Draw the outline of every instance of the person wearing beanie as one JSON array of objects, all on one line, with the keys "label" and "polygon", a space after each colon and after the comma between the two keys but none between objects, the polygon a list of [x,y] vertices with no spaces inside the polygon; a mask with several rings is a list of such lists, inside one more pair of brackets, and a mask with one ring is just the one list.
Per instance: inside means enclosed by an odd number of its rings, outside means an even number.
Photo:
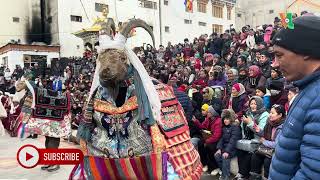
[{"label": "person wearing beanie", "polygon": [[285,79],[283,78],[281,70],[277,67],[272,67],[271,73],[271,77],[267,79],[266,86],[266,88],[270,88],[269,87],[271,83],[271,81],[279,81],[284,83],[285,81]]},{"label": "person wearing beanie", "polygon": [[270,110],[271,106],[270,99],[270,92],[268,91],[267,90],[265,87],[257,87],[256,90],[256,96],[258,96],[262,98],[263,98],[264,105],[267,110]]},{"label": "person wearing beanie", "polygon": [[263,76],[267,79],[271,77],[271,64],[270,55],[268,51],[262,51],[259,59],[259,67],[261,71]]},{"label": "person wearing beanie", "polygon": [[270,168],[269,179],[273,180],[302,179],[318,179],[320,175],[320,161],[319,157],[320,151],[320,98],[319,94],[320,90],[320,33],[320,16],[301,16],[293,20],[294,29],[285,28],[281,30],[274,36],[273,41],[274,46],[275,60],[279,65],[279,67],[287,81],[293,82],[294,86],[299,88],[299,93],[290,107],[282,132],[277,139],[277,144]]},{"label": "person wearing beanie", "polygon": [[248,95],[255,95],[255,91],[257,87],[261,86],[265,86],[266,82],[266,78],[262,75],[262,73],[259,67],[255,65],[249,67],[249,83],[245,86],[246,92],[247,90]]},{"label": "person wearing beanie", "polygon": [[235,113],[232,109],[224,109],[221,114],[221,118],[224,124],[222,131],[222,136],[218,143],[217,148],[218,149],[215,155],[216,162],[218,163],[219,167],[222,172],[221,176],[223,180],[226,179],[230,179],[230,163],[232,158],[236,156],[236,142],[241,139],[241,130],[238,123],[237,122],[237,117]]},{"label": "person wearing beanie", "polygon": [[207,171],[213,173],[217,173],[218,171],[218,166],[214,158],[214,154],[217,150],[216,147],[219,140],[222,134],[222,123],[221,119],[215,109],[211,106],[209,106],[207,111],[207,115],[204,122],[200,123],[199,121],[195,119],[193,120],[196,126],[201,129],[202,133],[202,138],[198,145],[199,145],[198,148],[202,164],[203,164],[203,171]]},{"label": "person wearing beanie", "polygon": [[226,108],[234,110],[238,117],[242,117],[242,116],[245,112],[247,108],[247,105],[246,105],[249,99],[248,98],[248,94],[247,96],[246,91],[243,85],[239,83],[237,83],[233,85],[232,90],[229,101]]},{"label": "person wearing beanie", "polygon": [[[263,103],[263,99],[262,98],[257,96],[253,96],[250,100],[249,102],[249,106],[250,106],[246,114],[247,115],[242,116],[242,121],[241,125],[243,137],[242,139],[244,139],[254,141],[259,141],[260,137],[255,133],[255,129],[259,126],[259,129],[264,129],[265,125],[266,125],[269,114],[266,110]],[[239,172],[235,178],[238,179],[248,179],[250,175],[251,167],[250,169],[251,162],[252,152],[247,151],[251,148],[249,148],[250,144],[244,144],[240,146],[238,146],[238,150],[237,154],[238,158]]]},{"label": "person wearing beanie", "polygon": [[275,104],[279,104],[280,105],[285,106],[285,105],[288,101],[287,95],[288,95],[287,89],[286,91],[284,88],[284,83],[280,81],[271,81],[271,83],[269,87],[268,88],[270,91],[271,97],[270,95],[270,100],[271,106]]}]

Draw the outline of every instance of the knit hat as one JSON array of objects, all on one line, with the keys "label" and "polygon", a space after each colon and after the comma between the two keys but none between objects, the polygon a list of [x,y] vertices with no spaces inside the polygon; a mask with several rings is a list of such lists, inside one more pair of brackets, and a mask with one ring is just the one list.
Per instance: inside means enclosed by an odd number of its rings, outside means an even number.
[{"label": "knit hat", "polygon": [[234,88],[238,91],[236,92],[240,92],[240,85],[241,84],[237,83],[233,85],[233,89]]},{"label": "knit hat", "polygon": [[320,39],[319,33],[320,31],[320,16],[302,16],[293,20],[294,29],[281,29],[274,37],[272,41],[273,44],[284,48],[298,54],[307,55],[316,58],[320,58],[320,43],[319,45]]},{"label": "knit hat", "polygon": [[266,88],[262,86],[259,86],[255,89],[258,90],[259,90],[265,94],[266,94]]},{"label": "knit hat", "polygon": [[279,90],[280,91],[284,89],[284,83],[282,81],[276,80],[272,80],[269,87],[270,90]]},{"label": "knit hat", "polygon": [[208,111],[209,105],[207,104],[203,104],[201,108],[202,111]]},{"label": "knit hat", "polygon": [[220,115],[216,112],[216,111],[211,105],[210,107],[209,105],[208,110],[207,112],[213,115],[215,117]]}]

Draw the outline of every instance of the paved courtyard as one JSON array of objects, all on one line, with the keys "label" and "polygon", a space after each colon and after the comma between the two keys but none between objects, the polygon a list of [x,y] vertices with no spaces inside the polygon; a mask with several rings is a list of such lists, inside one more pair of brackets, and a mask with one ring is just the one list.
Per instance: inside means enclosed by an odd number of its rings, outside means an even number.
[{"label": "paved courtyard", "polygon": [[[19,165],[16,159],[16,155],[19,148],[24,145],[29,144],[34,145],[39,148],[44,148],[45,137],[40,136],[36,139],[31,139],[29,138],[23,141],[17,138],[9,137],[11,136],[7,135],[3,137],[0,136],[0,179],[13,179],[36,180],[67,180],[72,169],[74,165],[65,165],[61,166],[60,170],[56,172],[52,172],[42,171],[39,166],[32,169],[25,169]],[[60,148],[79,148],[79,146],[73,144],[66,141],[62,140],[60,144]],[[203,175],[202,178],[204,180],[215,179],[219,179],[208,175]]]}]

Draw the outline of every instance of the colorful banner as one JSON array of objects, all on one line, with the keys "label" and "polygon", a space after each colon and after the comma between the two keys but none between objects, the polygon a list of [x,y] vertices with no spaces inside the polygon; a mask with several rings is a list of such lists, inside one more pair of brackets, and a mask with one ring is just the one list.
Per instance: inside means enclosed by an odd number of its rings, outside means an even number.
[{"label": "colorful banner", "polygon": [[185,0],[184,4],[188,12],[194,11],[193,10],[193,0]]}]

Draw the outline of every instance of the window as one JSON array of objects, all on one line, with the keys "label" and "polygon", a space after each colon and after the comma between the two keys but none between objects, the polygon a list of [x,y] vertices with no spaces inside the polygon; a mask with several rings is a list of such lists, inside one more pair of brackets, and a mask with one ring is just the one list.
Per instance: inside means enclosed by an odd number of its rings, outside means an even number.
[{"label": "window", "polygon": [[16,23],[20,22],[20,18],[18,17],[14,17],[12,18],[13,22],[18,22]]},{"label": "window", "polygon": [[78,22],[82,22],[82,16],[79,16],[71,15],[71,21]]},{"label": "window", "polygon": [[2,58],[2,64],[5,66],[3,67],[8,67],[8,56],[6,56]]},{"label": "window", "polygon": [[140,6],[146,8],[153,9],[157,9],[157,2],[150,1],[146,0],[139,0],[140,2]]},{"label": "window", "polygon": [[206,26],[208,24],[204,22],[198,22],[198,25],[201,26]]},{"label": "window", "polygon": [[212,12],[213,10],[212,14],[213,12],[213,17],[219,18],[223,18],[223,7],[221,6],[213,5]]},{"label": "window", "polygon": [[49,16],[47,19],[48,24],[49,23],[52,23],[52,16]]},{"label": "window", "polygon": [[241,18],[241,13],[240,15],[238,12],[237,17]]},{"label": "window", "polygon": [[184,19],[184,23],[187,24],[192,24],[192,20]]},{"label": "window", "polygon": [[108,8],[108,5],[100,3],[95,3],[95,11],[99,12],[103,12],[103,10]]},{"label": "window", "polygon": [[227,20],[231,20],[231,16],[232,8],[227,8]]},{"label": "window", "polygon": [[165,26],[165,32],[169,33],[170,31],[170,30],[169,26]]},{"label": "window", "polygon": [[218,34],[221,34],[223,31],[223,26],[222,25],[214,24],[212,25],[213,31],[214,32]]},{"label": "window", "polygon": [[168,5],[169,1],[168,0],[164,0],[164,5]]},{"label": "window", "polygon": [[274,12],[274,10],[269,10],[269,14],[273,14]]},{"label": "window", "polygon": [[197,3],[198,12],[206,13],[206,3],[200,2]]}]

